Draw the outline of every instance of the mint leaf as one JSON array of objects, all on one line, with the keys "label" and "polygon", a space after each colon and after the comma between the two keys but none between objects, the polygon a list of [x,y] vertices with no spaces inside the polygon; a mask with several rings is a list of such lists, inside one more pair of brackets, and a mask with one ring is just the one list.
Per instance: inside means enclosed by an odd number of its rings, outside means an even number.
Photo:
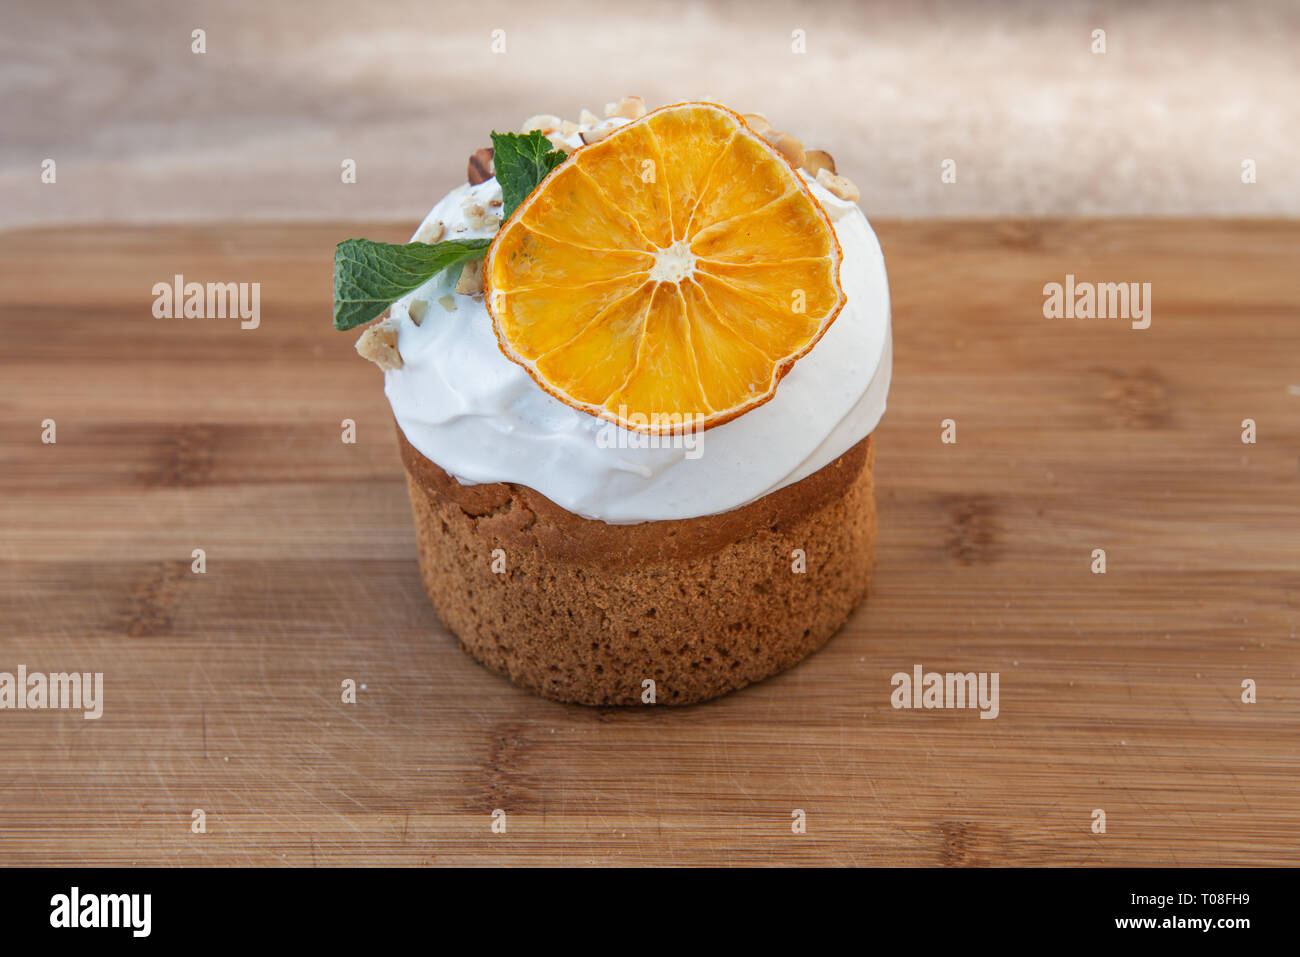
[{"label": "mint leaf", "polygon": [[334,268],[334,327],[339,330],[351,329],[379,316],[397,299],[420,286],[439,272],[481,257],[492,240],[488,239],[451,240],[435,244],[413,243],[399,245],[349,238],[336,246]]},{"label": "mint leaf", "polygon": [[545,179],[547,175],[567,158],[564,152],[553,148],[549,140],[540,132],[534,131],[527,134],[491,133],[494,151],[493,159],[497,181],[502,188],[503,204],[503,217],[508,219],[521,202]]},{"label": "mint leaf", "polygon": [[[348,330],[376,318],[397,299],[418,287],[441,271],[480,258],[491,243],[489,239],[452,240],[435,244],[413,243],[397,245],[350,238],[336,246],[334,277],[334,324],[336,329]],[[538,131],[525,134],[492,134],[496,175],[503,192],[504,217],[508,218],[518,206],[567,156],[563,151],[553,149],[549,140]]]}]

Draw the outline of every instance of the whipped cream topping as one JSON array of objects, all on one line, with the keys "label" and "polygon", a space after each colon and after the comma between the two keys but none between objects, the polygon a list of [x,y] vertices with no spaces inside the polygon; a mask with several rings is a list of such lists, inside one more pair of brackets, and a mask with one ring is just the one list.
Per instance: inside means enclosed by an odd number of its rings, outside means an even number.
[{"label": "whipped cream topping", "polygon": [[[885,410],[892,365],[889,296],[883,254],[871,226],[855,203],[839,199],[801,172],[832,221],[843,252],[840,278],[848,302],[813,350],[797,361],[766,404],[684,441],[657,443],[572,408],[551,397],[500,350],[482,297],[454,293],[457,269],[437,276],[392,306],[403,367],[385,372],[385,390],[400,429],[413,447],[464,484],[504,482],[528,486],[572,513],[613,524],[692,518],[733,510],[811,475],[843,454],[875,428]],[[442,239],[491,237],[497,229],[483,211],[500,212],[501,191],[494,178],[475,186],[461,185],[436,204],[415,235],[439,220],[446,226]]]}]

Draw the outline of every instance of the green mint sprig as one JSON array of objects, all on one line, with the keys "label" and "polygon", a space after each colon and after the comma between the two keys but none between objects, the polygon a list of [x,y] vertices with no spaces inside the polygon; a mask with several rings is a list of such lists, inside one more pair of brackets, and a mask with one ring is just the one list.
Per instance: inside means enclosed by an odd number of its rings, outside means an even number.
[{"label": "green mint sprig", "polygon": [[378,317],[397,299],[419,287],[442,270],[482,257],[491,240],[487,239],[451,240],[435,244],[413,243],[398,245],[359,239],[348,239],[338,244],[335,253],[334,276],[334,327],[339,330],[348,330]]},{"label": "green mint sprig", "polygon": [[[490,243],[491,239],[462,239],[430,244],[416,242],[402,245],[383,243],[362,239],[349,239],[337,244],[334,263],[334,328],[347,331],[378,317],[398,298],[416,289],[442,271],[481,258]],[[527,134],[492,134],[496,177],[502,188],[504,215],[507,219],[518,206],[567,156],[562,151],[554,150],[544,135],[535,131]]]},{"label": "green mint sprig", "polygon": [[491,135],[494,152],[493,160],[496,177],[502,189],[504,217],[508,219],[523,200],[557,167],[567,158],[565,152],[555,149],[542,133],[535,131],[525,134],[500,134],[493,131]]}]

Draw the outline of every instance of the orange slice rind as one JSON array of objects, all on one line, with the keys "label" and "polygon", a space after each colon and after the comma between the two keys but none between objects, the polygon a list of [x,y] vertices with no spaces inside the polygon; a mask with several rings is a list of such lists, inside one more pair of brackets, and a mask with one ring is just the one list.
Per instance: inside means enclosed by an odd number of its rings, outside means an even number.
[{"label": "orange slice rind", "polygon": [[715,104],[691,102],[654,110],[575,152],[530,194],[498,231],[484,263],[486,303],[501,350],[551,395],[575,408],[637,432],[671,433],[720,425],[772,399],[780,380],[824,335],[846,302],[839,278],[842,255],[832,224],[806,183],[783,156],[733,112]]}]

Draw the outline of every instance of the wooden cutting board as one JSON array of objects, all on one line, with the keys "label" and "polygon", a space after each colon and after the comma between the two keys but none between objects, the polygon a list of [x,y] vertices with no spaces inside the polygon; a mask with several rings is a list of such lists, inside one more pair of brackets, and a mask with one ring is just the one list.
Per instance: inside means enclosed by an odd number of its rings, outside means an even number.
[{"label": "wooden cutting board", "polygon": [[[328,864],[605,863],[990,865],[1300,863],[1300,302],[1300,223],[1144,222],[881,223],[894,300],[895,382],[878,438],[879,554],[871,599],[827,647],[791,672],[713,703],[686,709],[595,710],[538,700],[472,662],[438,623],[420,588],[408,502],[380,377],[329,324],[332,244],[352,234],[402,241],[410,224],[44,229],[0,236],[0,670],[104,672],[103,718],[58,711],[0,710],[0,863]],[[179,273],[194,281],[261,282],[261,326],[243,331],[236,320],[154,319],[152,286]],[[1000,674],[1000,715],[891,707],[892,674],[923,669]],[[1152,283],[1152,326],[1138,331],[1122,320],[1043,318],[1044,284],[1080,281]],[[956,421],[957,443],[941,442],[941,420]],[[359,683],[356,704],[341,702],[344,679]],[[341,441],[341,420],[356,421],[356,444]],[[206,550],[206,573],[192,573],[193,549]],[[56,420],[55,444],[41,442],[44,419]],[[1245,418],[1256,422],[1257,443],[1242,444]],[[1106,550],[1106,574],[1091,572],[1096,548]],[[1257,701],[1243,703],[1243,680],[1255,682]],[[495,809],[505,811],[506,833],[492,832]]]}]

